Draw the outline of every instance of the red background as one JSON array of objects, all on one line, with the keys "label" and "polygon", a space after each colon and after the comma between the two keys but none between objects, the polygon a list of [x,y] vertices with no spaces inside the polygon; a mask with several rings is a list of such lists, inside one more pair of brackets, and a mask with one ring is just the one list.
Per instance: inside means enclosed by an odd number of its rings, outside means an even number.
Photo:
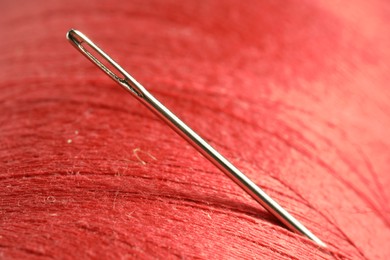
[{"label": "red background", "polygon": [[[390,259],[389,238],[390,157],[389,70],[390,61],[389,4],[385,1],[233,1],[72,1],[1,1],[0,25],[0,257],[5,258],[31,258],[48,256],[58,258],[167,258],[378,259]],[[65,32],[73,27],[85,33],[115,59],[152,93],[214,146],[327,244],[330,250],[323,250],[307,239],[289,231],[158,119],[79,54],[65,39]]]}]

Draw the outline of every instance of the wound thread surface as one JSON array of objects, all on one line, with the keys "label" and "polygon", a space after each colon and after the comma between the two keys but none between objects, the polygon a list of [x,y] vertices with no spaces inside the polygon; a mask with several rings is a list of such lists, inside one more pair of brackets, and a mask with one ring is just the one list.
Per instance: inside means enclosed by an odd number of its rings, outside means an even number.
[{"label": "wound thread surface", "polygon": [[[71,259],[87,258],[192,259],[389,259],[390,220],[389,211],[390,160],[388,133],[390,127],[389,92],[390,36],[388,29],[389,5],[384,1],[344,3],[324,1],[184,1],[52,1],[2,1],[0,63],[0,257],[7,259],[49,257]],[[76,28],[87,35],[170,109],[330,247],[325,251],[309,240],[288,230],[153,114],[78,53],[64,38],[69,28]]]}]

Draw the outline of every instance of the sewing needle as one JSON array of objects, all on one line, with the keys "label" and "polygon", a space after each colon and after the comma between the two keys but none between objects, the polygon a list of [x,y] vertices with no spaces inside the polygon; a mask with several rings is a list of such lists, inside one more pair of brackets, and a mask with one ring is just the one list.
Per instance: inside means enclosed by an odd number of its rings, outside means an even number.
[{"label": "sewing needle", "polygon": [[[188,126],[162,104],[128,73],[104,52],[83,34],[79,31],[72,29],[67,33],[67,38],[71,44],[121,86],[130,93],[138,100],[160,117],[172,128],[200,152],[204,156],[241,187],[245,191],[267,210],[290,229],[307,237],[322,247],[326,247],[326,244],[319,239],[302,224],[291,215],[245,175]],[[102,60],[96,57],[93,52],[104,59]]]}]

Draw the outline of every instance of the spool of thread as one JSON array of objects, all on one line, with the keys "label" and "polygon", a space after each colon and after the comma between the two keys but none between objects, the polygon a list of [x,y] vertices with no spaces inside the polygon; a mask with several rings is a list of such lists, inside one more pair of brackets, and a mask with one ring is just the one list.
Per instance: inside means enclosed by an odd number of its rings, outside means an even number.
[{"label": "spool of thread", "polygon": [[[324,1],[206,1],[127,1],[51,2],[38,0],[33,2],[3,1],[0,6],[3,11],[0,24],[3,39],[0,43],[0,222],[0,256],[5,259],[46,257],[63,258],[155,258],[376,259],[388,259],[390,255],[387,245],[390,238],[389,191],[390,178],[388,129],[390,125],[388,88],[390,59],[388,26],[389,6],[386,1],[343,3]],[[326,251],[309,240],[288,230],[165,125],[74,51],[65,39],[65,32],[72,27],[78,28],[93,38],[165,104],[220,151],[328,245]]]}]

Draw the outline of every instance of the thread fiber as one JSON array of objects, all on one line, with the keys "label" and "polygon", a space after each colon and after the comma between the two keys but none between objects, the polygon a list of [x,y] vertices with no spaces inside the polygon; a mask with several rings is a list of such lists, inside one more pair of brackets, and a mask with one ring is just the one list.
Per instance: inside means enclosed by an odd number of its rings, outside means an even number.
[{"label": "thread fiber", "polygon": [[[257,1],[214,0],[208,1],[117,1],[9,1],[1,1],[0,84],[0,257],[6,259],[47,258],[68,259],[196,259],[389,259],[390,223],[389,207],[390,190],[389,90],[390,40],[389,26],[390,6],[387,1]],[[78,29],[91,38],[159,99],[328,245],[328,250],[321,249],[313,242],[288,230],[156,117],[91,64],[66,41],[65,34],[71,28]]]}]

